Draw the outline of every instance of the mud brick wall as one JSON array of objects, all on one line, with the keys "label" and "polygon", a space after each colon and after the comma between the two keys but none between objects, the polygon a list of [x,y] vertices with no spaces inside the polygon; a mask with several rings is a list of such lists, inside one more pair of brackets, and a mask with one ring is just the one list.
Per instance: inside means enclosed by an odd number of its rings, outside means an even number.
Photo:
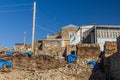
[{"label": "mud brick wall", "polygon": [[75,51],[76,53],[76,45],[69,45],[67,46],[66,47],[66,53],[67,55],[71,53],[71,51]]},{"label": "mud brick wall", "polygon": [[113,54],[117,52],[117,43],[116,42],[112,42],[106,41],[104,46],[105,52],[104,50],[105,57],[111,56]]},{"label": "mud brick wall", "polygon": [[77,47],[77,57],[80,58],[93,57],[94,56],[99,57],[100,53],[100,48],[98,44],[78,44]]}]

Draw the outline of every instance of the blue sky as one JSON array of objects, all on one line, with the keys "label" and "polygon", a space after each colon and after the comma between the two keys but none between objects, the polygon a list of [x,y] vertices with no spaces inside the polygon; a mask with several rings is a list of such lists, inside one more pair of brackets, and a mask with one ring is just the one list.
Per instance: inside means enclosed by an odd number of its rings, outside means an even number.
[{"label": "blue sky", "polygon": [[[48,34],[55,33],[59,31],[60,31],[61,27],[65,26],[69,24],[73,24],[79,26],[83,25],[87,25],[95,23],[101,25],[120,25],[120,1],[118,0],[36,0],[37,4],[36,22],[35,37],[35,41],[36,41],[43,38]],[[34,0],[0,0],[0,46],[4,46],[6,47],[13,48],[14,44],[17,43],[22,43],[23,41],[24,32],[26,32],[26,40],[27,44],[31,43],[32,19],[32,11],[33,5],[30,3],[33,3]],[[29,5],[13,6],[5,6],[8,5],[17,5],[20,4],[27,4]]]}]

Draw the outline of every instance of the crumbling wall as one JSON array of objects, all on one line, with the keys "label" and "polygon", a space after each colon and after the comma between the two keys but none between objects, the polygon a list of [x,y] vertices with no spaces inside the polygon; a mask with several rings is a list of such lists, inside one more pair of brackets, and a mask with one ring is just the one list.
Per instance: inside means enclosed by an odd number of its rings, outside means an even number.
[{"label": "crumbling wall", "polygon": [[104,51],[105,57],[111,56],[113,54],[117,52],[117,43],[116,42],[112,42],[106,41],[104,47]]},{"label": "crumbling wall", "polygon": [[42,49],[39,49],[37,53],[39,54],[43,54],[50,55],[62,56],[65,50],[65,48],[61,46],[62,44],[62,40],[56,40],[58,39],[54,40],[55,39],[51,40],[43,40],[42,45],[41,44]]},{"label": "crumbling wall", "polygon": [[78,44],[77,47],[77,57],[79,58],[92,57],[94,56],[99,57],[100,53],[100,48],[98,44]]},{"label": "crumbling wall", "polygon": [[53,48],[57,48],[61,47],[61,40],[44,40],[42,45],[44,46],[42,46],[43,50],[49,50]]},{"label": "crumbling wall", "polygon": [[104,54],[105,52],[104,56],[103,61],[104,59],[104,65],[103,63],[105,72],[106,80],[119,80],[120,78],[117,74],[120,74],[120,68],[119,70],[120,65],[119,67],[120,63],[120,56],[118,52],[119,50],[119,43],[118,45],[119,41],[115,42],[110,42],[106,41],[108,42],[105,42],[104,48],[105,46],[105,50]]},{"label": "crumbling wall", "polygon": [[65,48],[61,47],[62,48],[52,48],[48,50],[47,49],[45,50],[41,50],[43,51],[39,50],[38,53],[38,54],[42,55],[40,54],[45,55],[58,56],[62,56],[65,52]]},{"label": "crumbling wall", "polygon": [[77,47],[77,62],[76,60],[77,64],[80,64],[78,65],[82,66],[86,67],[88,62],[91,61],[95,61],[100,62],[100,57],[99,59],[100,52],[100,48],[98,44],[78,44]]}]

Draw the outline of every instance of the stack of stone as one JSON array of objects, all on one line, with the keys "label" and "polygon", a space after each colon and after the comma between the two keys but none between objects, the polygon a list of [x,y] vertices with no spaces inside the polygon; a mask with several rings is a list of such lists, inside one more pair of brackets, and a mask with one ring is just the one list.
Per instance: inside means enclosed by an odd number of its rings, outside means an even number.
[{"label": "stack of stone", "polygon": [[77,47],[77,57],[79,58],[90,57],[94,56],[98,57],[100,54],[100,48],[98,44],[78,44]]},{"label": "stack of stone", "polygon": [[104,47],[105,53],[105,57],[111,56],[113,54],[117,52],[117,46],[116,42],[112,42],[106,41]]}]

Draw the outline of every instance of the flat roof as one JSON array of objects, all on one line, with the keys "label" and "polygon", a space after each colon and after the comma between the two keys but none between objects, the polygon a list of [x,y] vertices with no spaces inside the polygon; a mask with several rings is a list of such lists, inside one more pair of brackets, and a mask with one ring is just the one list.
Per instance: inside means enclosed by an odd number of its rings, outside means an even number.
[{"label": "flat roof", "polygon": [[120,25],[96,25],[97,28],[120,28]]}]

